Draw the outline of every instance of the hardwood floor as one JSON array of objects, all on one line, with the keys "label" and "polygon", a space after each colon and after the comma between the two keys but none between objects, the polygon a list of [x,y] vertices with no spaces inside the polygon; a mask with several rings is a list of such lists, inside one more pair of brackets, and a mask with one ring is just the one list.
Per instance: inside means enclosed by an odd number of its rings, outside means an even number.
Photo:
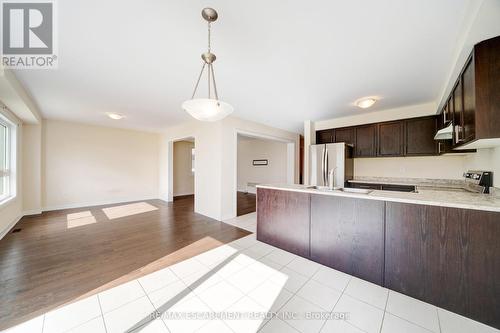
[{"label": "hardwood floor", "polygon": [[[23,218],[14,228],[21,228],[20,232],[7,234],[0,242],[0,330],[35,317],[59,306],[94,294],[168,266],[220,245],[247,235],[249,232],[195,213],[193,197],[180,198],[171,204],[158,200],[146,201],[138,205],[120,204],[47,212],[37,216]],[[102,210],[121,205],[125,207]],[[77,226],[68,229],[69,224]]]},{"label": "hardwood floor", "polygon": [[238,190],[237,195],[237,216],[239,216],[254,212],[256,211],[256,195],[251,193],[239,192]]}]

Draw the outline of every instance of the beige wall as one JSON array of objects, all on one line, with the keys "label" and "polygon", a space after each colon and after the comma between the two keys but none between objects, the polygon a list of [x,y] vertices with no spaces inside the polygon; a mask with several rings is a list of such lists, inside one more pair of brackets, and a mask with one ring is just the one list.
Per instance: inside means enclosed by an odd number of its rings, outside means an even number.
[{"label": "beige wall", "polygon": [[[266,183],[286,183],[287,179],[287,147],[286,143],[268,140],[264,140],[240,137],[238,141],[237,168],[237,181],[238,191],[247,191],[255,193],[255,188],[247,188],[247,182]],[[268,166],[253,166],[253,159],[268,159]]]},{"label": "beige wall", "polygon": [[463,156],[430,156],[428,157],[396,157],[374,158],[358,158],[354,159],[354,176],[361,176],[388,177],[405,178],[421,178],[444,179],[461,179],[464,171],[465,165]]},{"label": "beige wall", "polygon": [[154,198],[158,197],[159,136],[158,134],[50,120],[45,120],[43,124],[43,178],[44,182],[43,191],[43,208],[47,210],[69,207],[91,205]]},{"label": "beige wall", "polygon": [[174,169],[173,170],[174,174],[173,175],[173,195],[177,196],[194,194],[194,175],[192,171],[192,150],[195,146],[194,142],[186,141],[176,141],[173,146],[174,150],[173,165]]},{"label": "beige wall", "polygon": [[42,211],[42,128],[41,124],[35,125],[23,124],[23,167],[22,171],[23,183],[23,212],[25,215],[38,214]]}]

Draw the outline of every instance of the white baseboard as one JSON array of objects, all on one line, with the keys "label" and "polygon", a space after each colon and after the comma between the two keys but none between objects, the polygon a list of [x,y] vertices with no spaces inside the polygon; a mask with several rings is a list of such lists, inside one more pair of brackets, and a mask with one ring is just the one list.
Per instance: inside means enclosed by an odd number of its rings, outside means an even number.
[{"label": "white baseboard", "polygon": [[28,211],[23,211],[23,216],[38,215],[42,213],[42,210],[26,210]]},{"label": "white baseboard", "polygon": [[19,221],[23,216],[23,214],[12,221],[0,234],[0,240],[7,235],[10,231]]},{"label": "white baseboard", "polygon": [[117,200],[109,200],[90,202],[59,205],[55,205],[44,207],[43,206],[42,211],[49,211],[65,209],[82,208],[94,206],[108,205],[138,201],[153,200],[160,199],[156,196],[154,197],[128,198],[124,198]]}]

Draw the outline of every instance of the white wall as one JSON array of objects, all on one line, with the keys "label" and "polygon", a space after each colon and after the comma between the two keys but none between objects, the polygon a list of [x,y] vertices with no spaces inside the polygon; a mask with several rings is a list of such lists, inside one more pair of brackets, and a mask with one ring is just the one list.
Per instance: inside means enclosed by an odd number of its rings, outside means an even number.
[{"label": "white wall", "polygon": [[423,104],[413,105],[403,107],[372,112],[355,114],[348,116],[318,121],[314,122],[314,129],[318,130],[351,126],[386,121],[431,115],[436,114],[437,106],[433,103],[427,103]]},{"label": "white wall", "polygon": [[172,201],[173,197],[173,154],[173,141],[184,139],[189,137],[194,138],[196,146],[195,197],[195,212],[202,214],[215,219],[221,220],[221,161],[222,157],[221,142],[221,122],[204,122],[191,120],[182,124],[167,128],[161,138],[160,149],[160,198],[167,201]]},{"label": "white wall", "polygon": [[173,178],[174,176],[173,185],[173,195],[176,196],[189,195],[194,194],[194,175],[192,171],[192,150],[195,146],[194,142],[186,141],[179,141],[174,143],[173,147],[174,151],[173,163],[174,171]]},{"label": "white wall", "polygon": [[[282,142],[249,138],[239,136],[238,141],[237,164],[237,185],[238,191],[248,191],[255,194],[255,188],[247,188],[247,182],[264,183],[287,183],[287,144]],[[268,159],[268,166],[254,166],[252,161],[257,159]]]},{"label": "white wall", "polygon": [[43,124],[43,178],[44,182],[43,191],[43,206],[45,210],[137,200],[149,199],[158,197],[159,134],[158,134],[50,120],[45,120]]},{"label": "white wall", "polygon": [[[172,167],[173,146],[172,142],[190,137],[194,137],[196,145],[195,200],[195,211],[199,213],[218,220],[223,220],[236,216],[237,164],[237,135],[238,131],[256,134],[288,142],[294,142],[296,155],[298,156],[298,145],[299,135],[297,134],[234,117],[228,117],[223,120],[215,122],[202,122],[194,120],[172,127],[165,129],[160,148],[160,198],[168,201],[172,200],[173,192],[172,180],[168,177],[174,173],[169,171]],[[298,179],[298,167],[295,167],[295,178]],[[298,166],[298,160],[296,157],[296,166]]]}]

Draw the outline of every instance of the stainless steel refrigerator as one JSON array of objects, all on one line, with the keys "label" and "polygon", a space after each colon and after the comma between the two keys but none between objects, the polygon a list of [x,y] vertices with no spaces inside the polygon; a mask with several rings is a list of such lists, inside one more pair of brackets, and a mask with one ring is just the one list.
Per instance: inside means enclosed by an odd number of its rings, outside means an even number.
[{"label": "stainless steel refrigerator", "polygon": [[319,186],[329,186],[329,180],[330,170],[334,169],[334,181],[333,183],[334,187],[340,188],[347,187],[347,180],[353,179],[353,146],[343,143],[333,143],[331,144],[323,144],[311,145],[310,154],[310,185]]}]

